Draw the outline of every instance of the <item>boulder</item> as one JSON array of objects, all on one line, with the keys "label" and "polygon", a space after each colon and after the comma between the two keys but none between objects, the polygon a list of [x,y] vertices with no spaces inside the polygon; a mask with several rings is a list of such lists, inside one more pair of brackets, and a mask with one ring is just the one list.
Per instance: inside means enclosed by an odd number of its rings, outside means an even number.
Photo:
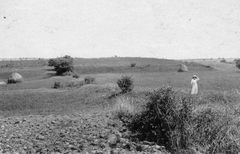
[{"label": "boulder", "polygon": [[20,83],[24,81],[23,77],[19,74],[19,73],[16,72],[12,73],[8,79],[8,84],[15,83]]},{"label": "boulder", "polygon": [[182,64],[181,63],[179,70],[178,68],[178,72],[188,72],[188,69],[186,65]]}]

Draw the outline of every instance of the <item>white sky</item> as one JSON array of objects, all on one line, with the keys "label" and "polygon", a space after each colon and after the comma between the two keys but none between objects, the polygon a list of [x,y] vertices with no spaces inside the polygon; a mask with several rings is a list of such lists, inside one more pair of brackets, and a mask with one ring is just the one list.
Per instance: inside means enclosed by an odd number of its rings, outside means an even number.
[{"label": "white sky", "polygon": [[37,57],[45,58],[62,56],[66,54],[75,57],[82,57],[86,58],[97,57],[111,57],[115,55],[123,57],[150,57],[175,59],[198,58],[240,57],[240,0],[0,0],[0,58]]}]

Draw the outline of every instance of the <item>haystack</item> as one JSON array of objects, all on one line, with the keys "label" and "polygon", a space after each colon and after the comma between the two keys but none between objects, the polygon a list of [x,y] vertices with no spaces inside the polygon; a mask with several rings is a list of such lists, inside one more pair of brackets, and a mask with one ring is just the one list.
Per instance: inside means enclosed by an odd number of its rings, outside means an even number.
[{"label": "haystack", "polygon": [[178,72],[188,72],[188,69],[186,65],[182,64],[181,63],[179,70],[178,68]]},{"label": "haystack", "polygon": [[16,72],[12,73],[8,79],[8,84],[15,83],[20,83],[24,81],[23,77],[19,74],[19,73]]}]

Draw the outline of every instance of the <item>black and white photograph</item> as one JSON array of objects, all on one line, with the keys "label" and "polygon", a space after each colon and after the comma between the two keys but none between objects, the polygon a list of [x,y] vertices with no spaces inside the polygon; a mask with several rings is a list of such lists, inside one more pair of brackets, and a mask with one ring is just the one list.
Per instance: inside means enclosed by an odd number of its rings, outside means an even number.
[{"label": "black and white photograph", "polygon": [[240,154],[240,0],[0,0],[0,154]]}]

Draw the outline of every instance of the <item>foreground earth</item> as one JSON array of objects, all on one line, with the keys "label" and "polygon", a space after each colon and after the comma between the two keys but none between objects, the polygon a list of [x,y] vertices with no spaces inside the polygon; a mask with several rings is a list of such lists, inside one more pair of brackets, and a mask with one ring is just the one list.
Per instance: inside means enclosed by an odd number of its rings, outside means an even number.
[{"label": "foreground earth", "polygon": [[75,114],[60,116],[52,115],[42,116],[38,115],[4,118],[0,119],[0,153],[14,153],[18,154],[35,153],[71,153],[94,154],[109,154],[142,153],[149,153],[164,154],[168,152],[162,147],[150,142],[139,142],[137,143],[129,140],[130,136],[130,133],[121,121],[114,119],[110,113],[92,114],[79,114]]}]

